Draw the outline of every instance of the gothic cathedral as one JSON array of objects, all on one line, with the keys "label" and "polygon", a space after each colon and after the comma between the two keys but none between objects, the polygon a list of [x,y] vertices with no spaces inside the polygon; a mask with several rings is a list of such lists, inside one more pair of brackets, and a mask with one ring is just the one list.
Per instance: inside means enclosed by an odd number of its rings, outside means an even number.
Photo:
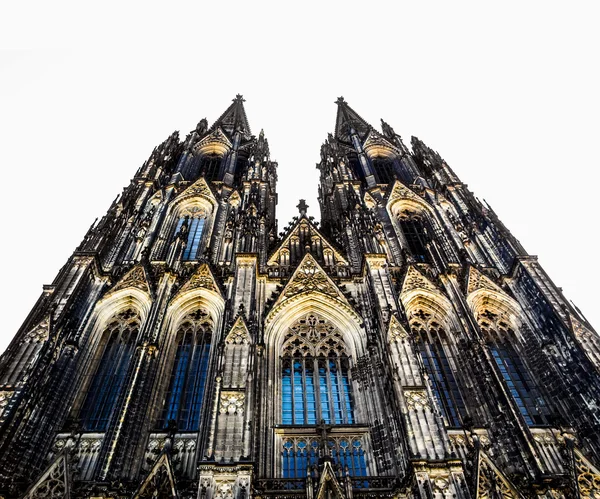
[{"label": "gothic cathedral", "polygon": [[278,164],[271,160],[265,134],[252,135],[240,95],[210,127],[204,118],[182,142],[176,131],[155,149],[102,219],[93,225],[53,282],[47,286],[0,361],[0,494],[1,498],[372,499],[381,498],[436,499],[600,498],[600,337],[488,207],[479,202],[438,154],[413,136],[410,150],[387,122],[377,131],[339,97],[335,129],[321,147],[319,197],[321,223],[315,222],[300,199],[297,216],[278,234],[276,217]]}]

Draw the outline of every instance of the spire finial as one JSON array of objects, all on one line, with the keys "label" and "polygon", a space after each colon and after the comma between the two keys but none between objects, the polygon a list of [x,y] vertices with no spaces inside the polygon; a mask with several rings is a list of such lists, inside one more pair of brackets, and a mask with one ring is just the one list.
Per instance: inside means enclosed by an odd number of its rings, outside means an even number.
[{"label": "spire finial", "polygon": [[339,105],[344,104],[347,102],[345,101],[343,96],[339,96],[341,97],[338,97],[335,103]]},{"label": "spire finial", "polygon": [[237,94],[235,98],[234,100],[233,98],[233,102],[245,102],[245,100],[241,94]]},{"label": "spire finial", "polygon": [[308,207],[309,207],[306,203],[304,199],[300,199],[298,204],[297,207],[299,211],[301,216],[305,216],[307,212]]}]

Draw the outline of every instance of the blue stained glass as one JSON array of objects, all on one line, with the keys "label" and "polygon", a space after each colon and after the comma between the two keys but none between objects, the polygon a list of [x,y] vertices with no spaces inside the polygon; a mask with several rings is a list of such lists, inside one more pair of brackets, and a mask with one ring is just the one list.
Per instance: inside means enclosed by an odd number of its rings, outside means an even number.
[{"label": "blue stained glass", "polygon": [[[188,218],[188,231],[185,249],[182,256],[183,260],[196,260],[201,240],[205,221],[205,218]],[[184,222],[185,218],[180,218],[177,224],[175,233],[178,234]]]},{"label": "blue stained glass", "polygon": [[197,344],[194,348],[194,358],[193,369],[190,370],[189,378],[192,382],[187,384],[189,388],[186,394],[186,401],[189,400],[187,407],[187,420],[181,422],[182,429],[195,431],[198,430],[200,421],[200,413],[204,392],[208,371],[210,343]]},{"label": "blue stained glass", "polygon": [[444,414],[449,425],[454,426],[460,426],[460,415],[464,410],[464,405],[462,397],[458,388],[458,384],[449,363],[443,344],[438,340],[433,345],[428,342],[421,340],[420,345],[420,351],[423,364],[432,382],[432,386],[435,399]]},{"label": "blue stained glass", "polygon": [[306,390],[307,416],[307,424],[317,424],[317,408],[315,394],[314,379],[314,375],[313,370],[311,366],[307,365],[305,370]]},{"label": "blue stained glass", "polygon": [[342,407],[342,403],[340,394],[337,365],[335,361],[329,360],[329,365],[331,388],[331,393],[333,404],[333,412],[335,420],[338,424],[344,422]]},{"label": "blue stained glass", "polygon": [[282,424],[293,424],[292,405],[292,390],[291,369],[289,363],[286,362],[283,367],[282,382]]},{"label": "blue stained glass", "polygon": [[349,424],[352,424],[354,421],[353,410],[353,406],[351,397],[350,384],[347,372],[345,369],[342,374],[342,382],[343,388],[344,400],[346,411],[346,416]]},{"label": "blue stained glass", "polygon": [[324,423],[330,424],[332,420],[330,411],[329,394],[328,385],[327,387],[328,375],[324,364],[321,360],[319,363],[319,385],[320,391],[321,413],[321,418],[326,422]]},{"label": "blue stained glass", "polygon": [[182,336],[178,345],[163,416],[160,425],[166,429],[170,420],[175,420],[179,431],[195,431],[199,430],[201,409],[208,371],[210,355],[210,346],[209,335],[200,334],[195,339],[195,333],[189,331]]},{"label": "blue stained glass", "polygon": [[[294,445],[293,441],[289,440],[283,446],[282,455],[282,470],[284,478],[301,478],[306,476],[308,471],[308,466],[318,466],[319,445],[318,441],[311,441],[309,447],[305,440],[300,440]],[[345,439],[341,439],[338,446],[333,440],[328,442],[327,454],[331,457],[335,466],[339,466],[345,472],[347,467],[349,475],[355,477],[362,477],[367,476],[366,456],[360,439],[356,438],[351,441]],[[362,486],[367,486],[366,481]]]},{"label": "blue stained glass", "polygon": [[167,423],[171,420],[177,420],[178,411],[185,380],[191,346],[189,341],[184,344],[179,344],[177,350],[175,362],[175,368],[172,375],[171,380],[170,396],[167,405],[167,413],[165,417],[165,422]]},{"label": "blue stained glass", "polygon": [[302,361],[296,360],[294,363],[293,392],[294,414],[294,423],[299,424],[304,424],[304,395],[303,372],[303,368]]},{"label": "blue stained glass", "polygon": [[[124,385],[130,360],[133,354],[135,338],[139,324],[132,325],[131,329],[122,329],[119,322],[112,322],[108,328],[113,330],[110,335],[88,391],[88,395],[83,406],[81,416],[84,429],[91,431],[105,431],[107,427],[119,396]],[[132,313],[129,311],[119,315],[127,318],[125,314]]]},{"label": "blue stained glass", "polygon": [[329,424],[354,424],[352,391],[348,371],[348,358],[316,358],[304,357],[287,359],[282,357],[281,385],[282,395],[282,424],[316,424],[323,420]]},{"label": "blue stained glass", "polygon": [[495,346],[490,346],[490,350],[498,368],[527,425],[531,426],[537,424],[534,420],[534,414],[539,422],[543,422],[543,417],[537,413],[538,411],[534,404],[527,381],[531,385],[531,379],[527,371],[518,357],[507,349]]}]

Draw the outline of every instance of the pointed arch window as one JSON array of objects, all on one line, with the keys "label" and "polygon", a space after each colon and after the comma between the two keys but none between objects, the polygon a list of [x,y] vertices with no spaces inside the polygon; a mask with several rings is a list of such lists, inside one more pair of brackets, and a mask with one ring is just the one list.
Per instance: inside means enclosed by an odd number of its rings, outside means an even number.
[{"label": "pointed arch window", "polygon": [[513,345],[516,340],[516,335],[508,323],[496,314],[486,309],[482,316],[480,325],[487,339],[487,345],[495,365],[527,425],[532,426],[548,424],[548,418],[549,411],[548,407],[527,367]]},{"label": "pointed arch window", "polygon": [[198,257],[206,220],[206,216],[204,211],[199,209],[185,211],[179,219],[176,227],[175,234],[180,234],[185,240],[186,244],[181,258],[186,261],[196,260]]},{"label": "pointed arch window", "polygon": [[[302,478],[306,477],[310,468],[317,468],[321,451],[320,447],[321,443],[318,439],[304,436],[284,437],[282,448],[282,478]],[[331,457],[335,466],[345,471],[347,469],[350,476],[355,477],[367,476],[367,466],[366,453],[364,449],[364,435],[345,435],[328,439],[325,453]]]},{"label": "pointed arch window", "polygon": [[399,225],[408,244],[408,249],[417,262],[428,263],[429,259],[427,248],[428,237],[427,234],[427,225],[423,218],[419,216],[411,214],[411,215],[403,217],[399,219]]},{"label": "pointed arch window", "polygon": [[335,327],[323,319],[313,314],[309,314],[295,323],[290,329],[284,340],[283,349],[281,378],[282,384],[282,424],[289,425],[317,424],[323,420],[328,424],[354,424],[353,396],[349,374],[350,365],[342,335]]},{"label": "pointed arch window", "polygon": [[175,421],[179,431],[198,431],[200,424],[200,417],[207,378],[209,364],[213,325],[211,318],[204,310],[199,309],[186,317],[179,329],[177,335],[177,345],[165,403],[159,426],[166,428],[171,420]]},{"label": "pointed arch window", "polygon": [[437,322],[433,321],[426,327],[419,323],[413,323],[412,328],[418,339],[418,346],[422,361],[432,385],[434,395],[448,426],[461,426],[461,420],[465,413],[465,406],[453,368],[453,362],[451,346],[449,345],[445,331]]},{"label": "pointed arch window", "polygon": [[201,173],[207,181],[215,181],[219,179],[220,169],[221,169],[222,157],[218,155],[214,154],[209,154],[211,155],[206,155],[201,158],[200,167],[200,171]]},{"label": "pointed arch window", "polygon": [[125,383],[129,363],[134,351],[136,339],[140,328],[140,317],[134,310],[129,309],[113,316],[109,321],[104,333],[104,345],[100,350],[96,363],[97,367],[92,379],[80,416],[85,430],[90,431],[105,431],[115,407],[116,403]]},{"label": "pointed arch window", "polygon": [[393,183],[396,177],[395,173],[394,164],[394,160],[387,158],[375,158],[371,160],[377,183],[380,184],[386,184]]}]

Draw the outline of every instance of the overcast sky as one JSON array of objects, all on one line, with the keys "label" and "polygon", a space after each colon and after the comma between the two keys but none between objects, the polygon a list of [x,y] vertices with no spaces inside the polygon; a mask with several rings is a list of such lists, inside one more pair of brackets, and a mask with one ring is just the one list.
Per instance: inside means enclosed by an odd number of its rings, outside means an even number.
[{"label": "overcast sky", "polygon": [[101,3],[93,10],[87,2],[4,5],[0,18],[0,137],[3,180],[0,200],[2,281],[0,303],[0,352],[4,349],[39,296],[43,284],[50,283],[96,217],[100,217],[158,143],[178,129],[184,137],[203,116],[213,123],[238,93],[242,93],[253,134],[263,128],[270,144],[272,159],[279,161],[279,229],[288,224],[300,196],[307,199],[310,214],[318,217],[316,164],[322,142],[335,126],[335,99],[341,95],[374,127],[382,117],[409,143],[414,134],[440,153],[475,194],[488,201],[507,226],[595,326],[600,325],[598,242],[598,145],[600,108],[598,63],[600,42],[596,2],[388,2],[230,2],[170,3],[167,10],[158,10],[145,3],[137,5]]}]

